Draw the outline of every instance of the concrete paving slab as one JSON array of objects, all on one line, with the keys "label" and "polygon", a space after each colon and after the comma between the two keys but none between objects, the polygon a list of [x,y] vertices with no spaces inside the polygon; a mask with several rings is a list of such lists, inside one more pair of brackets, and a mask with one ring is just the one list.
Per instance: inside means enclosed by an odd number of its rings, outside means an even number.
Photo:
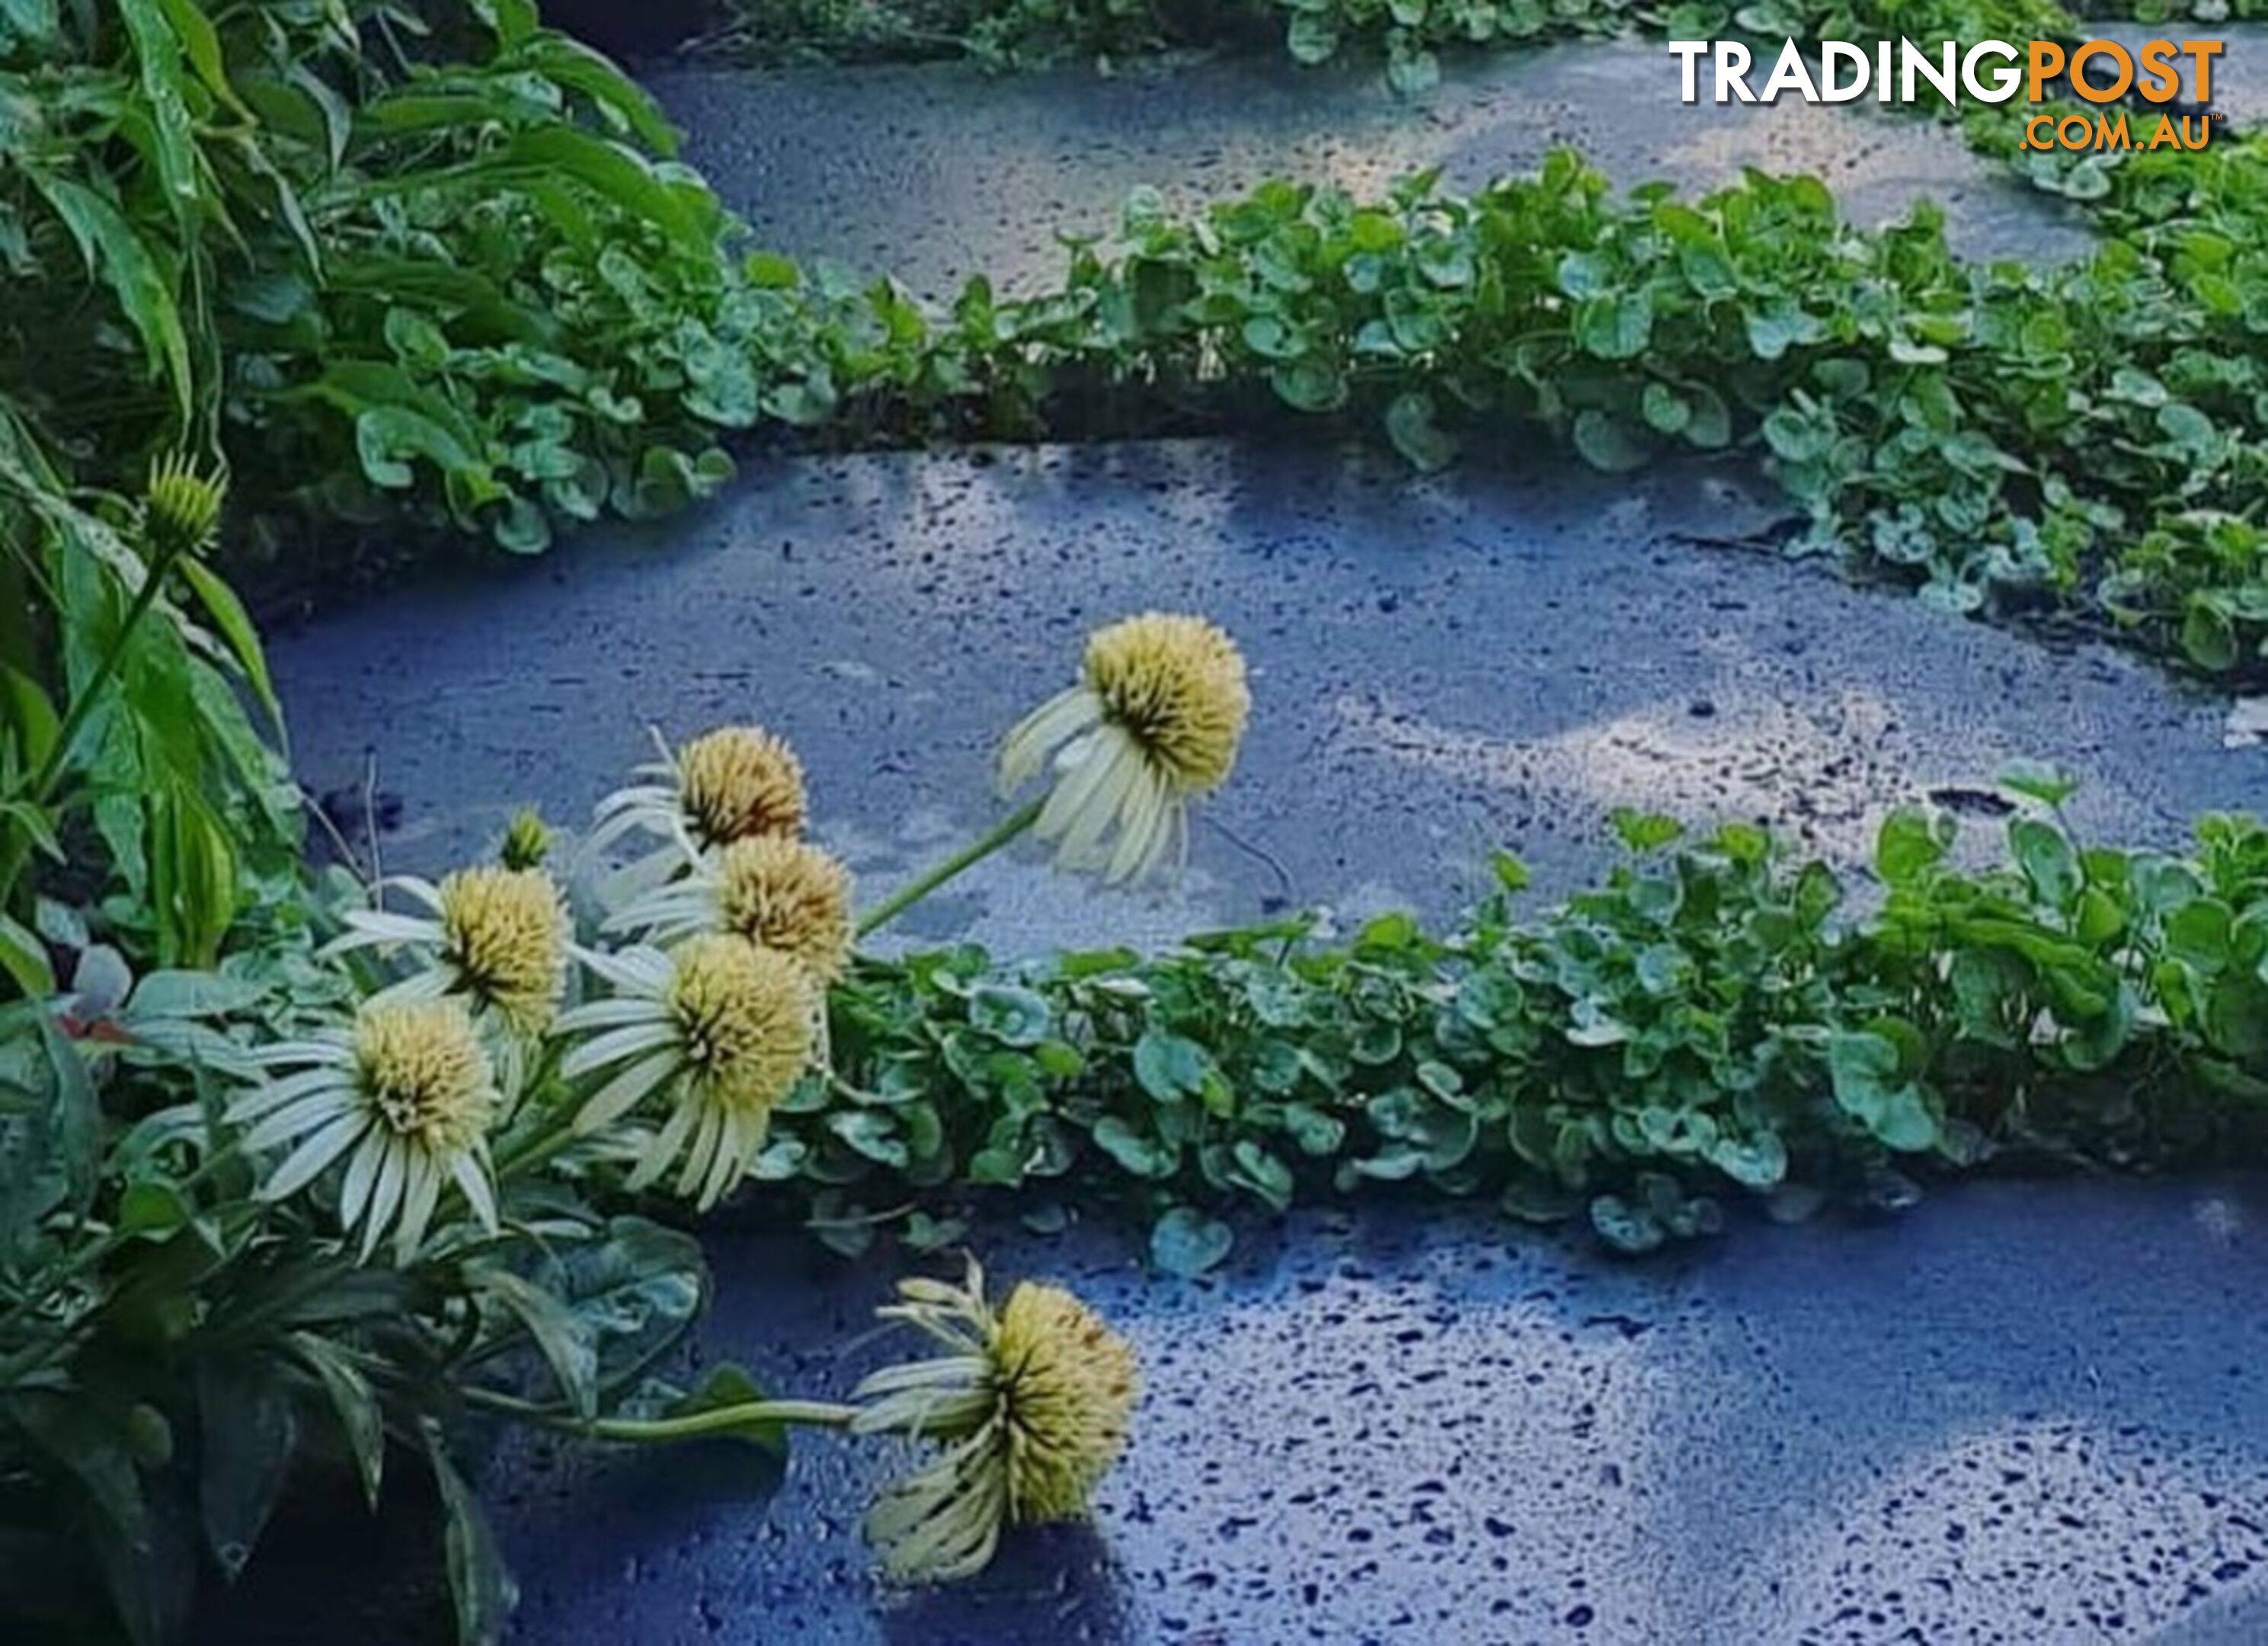
[{"label": "concrete paving slab", "polygon": [[1449,186],[1467,190],[1536,164],[1550,149],[1572,144],[1623,186],[1666,178],[1694,191],[1737,181],[1744,167],[1817,173],[1835,189],[1852,221],[1879,225],[1926,197],[1947,206],[1954,246],[1966,255],[2051,261],[2082,255],[2089,240],[2078,217],[2062,203],[2017,184],[1944,127],[1847,106],[1683,106],[1677,63],[1657,41],[1572,44],[1452,63],[1440,88],[1413,103],[1389,92],[1372,65],[1305,70],[1272,56],[1132,65],[1108,78],[1084,68],[1007,78],[953,64],[772,72],[671,68],[653,74],[652,87],[688,136],[688,154],[767,244],[800,256],[831,258],[863,273],[893,273],[925,298],[946,299],[978,272],[1005,292],[1034,291],[1058,280],[1066,261],[1057,234],[1108,235],[1130,189],[1151,184],[1177,210],[1194,210],[1276,174],[1374,195],[1404,173],[1438,165]]},{"label": "concrete paving slab", "polygon": [[1445,915],[1488,882],[1487,853],[1512,847],[1556,894],[1597,871],[1615,807],[1660,808],[1699,824],[1734,816],[1777,823],[1801,846],[1859,863],[1887,810],[1934,792],[1994,838],[1991,780],[2014,759],[2054,760],[2085,776],[2076,816],[2100,838],[2174,843],[2204,809],[2268,807],[2268,758],[2226,743],[2228,704],[2100,644],[2062,647],[1927,609],[1901,592],[1850,587],[1831,567],[1687,542],[1741,537],[1773,518],[1734,467],[1694,464],[1610,480],[1550,451],[1502,453],[1430,480],[1378,452],[1186,443],[783,460],[755,465],[721,503],[659,534],[601,529],[545,557],[401,591],[271,643],[303,779],[318,791],[358,785],[368,751],[404,813],[385,851],[393,867],[435,871],[484,851],[523,800],[570,823],[651,751],[650,724],[680,739],[729,718],[755,717],[793,739],[811,771],[819,829],[876,893],[993,822],[988,757],[1010,724],[1071,678],[1086,630],[1151,606],[1208,612],[1241,641],[1255,671],[1256,717],[1239,772],[1204,815],[1179,900],[1094,894],[1023,859],[997,859],[905,923],[916,936],[969,935],[1003,946],[1141,941],[1322,903],[1354,915],[1399,904]]},{"label": "concrete paving slab", "polygon": [[[1220,1274],[1197,1283],[1147,1279],[1123,1238],[1091,1229],[1057,1241],[990,1230],[982,1240],[996,1274],[1060,1277],[1102,1309],[1142,1353],[1146,1389],[1130,1454],[1101,1491],[1093,1525],[1014,1538],[998,1566],[967,1589],[904,1597],[878,1589],[856,1523],[898,1458],[819,1437],[800,1442],[777,1497],[759,1502],[704,1480],[699,1453],[633,1458],[541,1444],[510,1454],[490,1479],[526,1598],[512,1638],[530,1643],[1019,1646],[1035,1642],[1504,1645],[1531,1642],[1757,1646],[2150,1640],[2223,1646],[2268,1639],[2268,1317],[2259,1308],[2267,1199],[2255,1185],[1970,1185],[1889,1224],[1742,1230],[1719,1246],[1647,1266],[1620,1264],[1465,1214],[1308,1213],[1252,1238]],[[831,1393],[908,1346],[858,1340],[895,1270],[881,1260],[826,1267],[776,1238],[721,1234],[710,1245],[727,1284],[702,1343],[776,1389]]]}]

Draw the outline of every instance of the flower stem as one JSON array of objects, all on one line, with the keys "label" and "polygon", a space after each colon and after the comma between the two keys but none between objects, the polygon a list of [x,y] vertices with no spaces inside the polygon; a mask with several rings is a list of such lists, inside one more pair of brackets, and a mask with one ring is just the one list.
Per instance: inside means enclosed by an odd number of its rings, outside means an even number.
[{"label": "flower stem", "polygon": [[892,919],[976,863],[1001,849],[1036,823],[1045,801],[1035,799],[982,837],[899,889],[861,918],[856,932],[861,939],[881,928]]},{"label": "flower stem", "polygon": [[114,637],[80,692],[74,696],[44,761],[33,778],[27,793],[32,804],[42,803],[67,764],[82,730],[117,672],[139,625],[158,598],[180,550],[162,551],[153,563],[144,568],[144,578]]},{"label": "flower stem", "polygon": [[588,1420],[476,1385],[464,1390],[468,1403],[508,1416],[596,1439],[628,1443],[652,1443],[689,1439],[769,1423],[829,1428],[846,1428],[860,1411],[857,1406],[825,1402],[781,1399],[744,1402],[673,1417],[646,1420],[608,1418]]}]

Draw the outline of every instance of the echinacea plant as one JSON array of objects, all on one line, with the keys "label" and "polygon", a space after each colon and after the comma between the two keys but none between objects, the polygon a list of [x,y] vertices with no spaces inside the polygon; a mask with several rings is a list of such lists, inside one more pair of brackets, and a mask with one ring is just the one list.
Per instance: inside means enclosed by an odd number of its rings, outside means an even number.
[{"label": "echinacea plant", "polygon": [[1087,637],[1079,683],[1049,698],[1011,730],[998,753],[998,786],[1005,800],[1047,774],[1049,788],[977,840],[887,898],[861,919],[859,935],[871,934],[968,868],[1028,830],[1056,846],[1056,864],[1069,872],[1095,874],[1110,886],[1130,886],[1170,864],[1177,875],[1187,856],[1190,804],[1218,788],[1233,771],[1251,710],[1246,665],[1233,639],[1201,616],[1151,612],[1106,625]]},{"label": "echinacea plant", "polygon": [[217,467],[209,471],[188,454],[174,451],[154,460],[136,515],[145,544],[155,560],[166,561],[208,553],[218,541],[227,492],[226,474]]},{"label": "echinacea plant", "polygon": [[828,853],[806,842],[766,835],[740,839],[694,860],[685,875],[631,904],[606,921],[608,933],[631,933],[663,944],[707,931],[722,931],[793,958],[822,986],[838,980],[847,964],[853,941],[852,884],[848,870]]},{"label": "echinacea plant", "polygon": [[620,901],[666,878],[674,871],[736,843],[762,838],[798,839],[807,822],[808,803],[801,763],[785,742],[758,725],[733,725],[715,728],[673,751],[663,744],[661,759],[637,769],[642,780],[614,792],[600,802],[581,851],[586,860],[595,861],[628,838],[641,837],[659,840],[644,857],[615,872],[608,883],[612,900]]},{"label": "echinacea plant", "polygon": [[455,871],[437,884],[404,875],[385,882],[431,912],[425,915],[400,914],[379,910],[350,910],[343,917],[349,931],[324,951],[332,957],[363,948],[397,943],[422,945],[431,952],[431,964],[412,973],[387,993],[391,999],[464,998],[477,1015],[491,1016],[513,1037],[540,1037],[557,1009],[566,975],[571,921],[559,890],[543,868],[482,865]]},{"label": "echinacea plant", "polygon": [[492,1062],[463,1004],[445,999],[365,1002],[349,1022],[255,1051],[255,1067],[295,1071],[261,1082],[230,1107],[226,1118],[245,1130],[238,1146],[254,1156],[282,1145],[282,1160],[261,1180],[260,1198],[272,1201],[298,1194],[335,1163],[345,1162],[335,1197],[338,1220],[347,1233],[362,1230],[361,1254],[365,1261],[391,1229],[396,1263],[408,1264],[419,1251],[446,1187],[453,1186],[486,1229],[497,1226],[488,1149],[489,1129],[503,1108]]},{"label": "echinacea plant", "polygon": [[[571,882],[597,900],[582,912],[545,867],[551,834],[532,814],[513,820],[498,863],[379,882],[316,958],[336,971],[345,998],[242,1057],[224,1154],[249,1165],[259,1204],[312,1231],[340,1230],[355,1263],[457,1276],[463,1404],[613,1442],[659,1442],[806,1425],[912,1440],[935,1455],[877,1502],[867,1525],[894,1581],[957,1579],[985,1565],[1006,1528],[1077,1516],[1125,1444],[1138,1384],[1131,1349],[1067,1291],[1027,1282],[993,1305],[973,1260],[962,1286],[912,1279],[884,1316],[922,1330],[947,1353],[868,1377],[847,1403],[757,1398],[750,1387],[661,1406],[594,1381],[597,1325],[575,1325],[533,1277],[549,1273],[527,1242],[572,1244],[608,1227],[588,1198],[663,1192],[707,1212],[756,1173],[776,1113],[816,1087],[845,1089],[830,1067],[828,995],[856,962],[852,879],[839,860],[802,837],[809,810],[801,764],[784,741],[743,725],[699,736],[599,806]],[[1110,627],[1090,642],[1084,683],[1030,718],[1003,750],[1004,776],[1023,782],[1057,742],[1055,788],[984,850],[1035,824],[1066,865],[1123,882],[1182,855],[1189,801],[1227,776],[1248,709],[1241,661],[1220,631],[1196,619],[1149,616]],[[538,1349],[557,1392],[550,1400],[474,1373],[518,1333]],[[629,1234],[624,1249],[684,1255],[684,1248]],[[894,912],[949,877],[933,873],[887,906]],[[637,838],[659,840],[621,867],[607,854]]]},{"label": "echinacea plant", "polygon": [[615,994],[574,1008],[560,1022],[563,1037],[585,1036],[561,1059],[561,1074],[570,1079],[603,1070],[607,1080],[580,1103],[573,1126],[585,1136],[611,1127],[651,1098],[660,1100],[666,1118],[638,1147],[628,1188],[641,1191],[682,1156],[676,1192],[705,1210],[740,1181],[765,1141],[770,1114],[809,1068],[814,1048],[815,991],[808,974],[788,956],[725,933],[702,933],[667,953],[644,947],[585,957],[594,971],[615,985]]},{"label": "echinacea plant", "polygon": [[[70,1500],[105,1546],[140,1549],[165,1534],[166,1503],[199,1500],[201,1468],[258,1483],[262,1495],[206,1502],[215,1551],[250,1548],[310,1415],[328,1413],[373,1503],[400,1446],[421,1453],[441,1487],[463,1637],[494,1639],[508,1586],[452,1452],[453,1425],[469,1411],[619,1444],[733,1436],[768,1444],[799,1425],[927,1454],[873,1506],[866,1528],[893,1582],[950,1581],[983,1568],[1009,1529],[1079,1515],[1126,1444],[1138,1385],[1132,1349],[1068,1291],[1028,1281],[990,1301],[973,1260],[961,1284],[909,1279],[882,1314],[931,1338],[939,1354],[868,1377],[843,1400],[769,1397],[731,1367],[681,1391],[663,1369],[711,1291],[699,1243],[642,1212],[659,1196],[700,1214],[752,1184],[791,1174],[805,1140],[773,1135],[783,1112],[856,1124],[867,1105],[903,1096],[858,1089],[832,1066],[830,998],[857,1020],[858,912],[846,867],[813,841],[802,764],[774,734],[740,724],[697,736],[598,806],[590,834],[563,854],[534,813],[513,818],[495,861],[361,886],[342,867],[288,936],[212,975],[173,970],[0,1010],[0,1086],[52,1077],[54,1111],[101,1117],[67,1138],[85,1150],[30,1222],[0,1223],[0,1509],[18,1481],[100,1480],[104,1495]],[[1145,616],[1094,634],[1079,681],[1009,734],[1000,762],[1010,791],[1049,780],[1015,816],[865,915],[869,931],[1027,830],[1052,844],[1061,866],[1124,885],[1182,860],[1189,805],[1228,776],[1249,711],[1242,663],[1225,635],[1197,618]],[[186,460],[160,463],[139,512],[153,602],[166,568],[210,544],[221,484]],[[149,1615],[164,1574],[195,1564],[129,1561],[103,1568],[122,1618]],[[48,1455],[55,1413],[82,1422],[77,1453]],[[80,978],[122,972],[84,942]]]},{"label": "echinacea plant", "polygon": [[867,1518],[868,1534],[882,1552],[887,1573],[901,1581],[947,1581],[972,1575],[990,1562],[1003,1528],[1073,1519],[1086,1513],[1093,1491],[1125,1450],[1140,1384],[1133,1349],[1075,1295],[1059,1287],[1027,1281],[1017,1285],[997,1310],[986,1301],[983,1271],[972,1258],[961,1288],[920,1278],[902,1281],[900,1303],[877,1311],[925,1332],[947,1352],[941,1356],[881,1370],[863,1380],[853,1398],[866,1403],[850,1425],[853,1432],[897,1434],[936,1448],[934,1461],[887,1491]]}]

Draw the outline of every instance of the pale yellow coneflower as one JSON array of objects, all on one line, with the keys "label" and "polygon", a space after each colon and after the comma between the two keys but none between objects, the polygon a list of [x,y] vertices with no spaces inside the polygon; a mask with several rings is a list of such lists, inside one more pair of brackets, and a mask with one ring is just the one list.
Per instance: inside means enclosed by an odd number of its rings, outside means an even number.
[{"label": "pale yellow coneflower", "polygon": [[516,1037],[534,1037],[549,1025],[564,985],[571,923],[558,887],[541,867],[482,866],[453,872],[437,886],[416,877],[397,876],[386,883],[431,912],[421,916],[376,910],[350,911],[343,918],[349,930],[322,951],[328,956],[371,946],[405,944],[427,951],[430,966],[384,992],[387,1000],[415,1000],[460,994],[482,1015],[490,1015]]},{"label": "pale yellow coneflower", "polygon": [[852,1398],[867,1403],[850,1425],[854,1433],[896,1433],[936,1445],[940,1454],[927,1467],[888,1489],[868,1515],[867,1529],[891,1577],[901,1582],[947,1581],[970,1575],[990,1562],[1003,1527],[1076,1518],[1127,1443],[1140,1384],[1132,1347],[1077,1297],[1058,1287],[1024,1281],[997,1311],[984,1299],[983,1272],[972,1258],[962,1287],[919,1279],[900,1282],[901,1303],[879,1312],[913,1325],[947,1348],[946,1356],[880,1370],[863,1382]]},{"label": "pale yellow coneflower", "polygon": [[1057,843],[1057,861],[1068,870],[1098,872],[1111,884],[1138,880],[1168,860],[1177,864],[1186,858],[1188,804],[1219,786],[1232,771],[1250,711],[1244,661],[1224,631],[1197,616],[1149,613],[1113,624],[1089,636],[1079,683],[1047,702],[1012,729],[998,753],[998,783],[1003,796],[1011,795],[1041,775],[1053,755],[1053,785],[1034,827],[1040,839]]},{"label": "pale yellow coneflower", "polygon": [[682,1159],[674,1191],[706,1209],[741,1179],[765,1141],[771,1112],[813,1063],[815,987],[805,969],[787,956],[723,933],[693,936],[670,955],[642,946],[609,955],[585,951],[583,960],[618,993],[570,1009],[557,1022],[558,1035],[580,1037],[561,1060],[561,1074],[570,1080],[611,1070],[604,1083],[585,1099],[574,1124],[586,1136],[612,1126],[653,1098],[667,1115],[640,1147],[629,1186],[643,1189]]},{"label": "pale yellow coneflower", "polygon": [[845,867],[824,851],[804,842],[768,836],[737,841],[696,865],[689,875],[624,907],[607,923],[608,931],[637,933],[650,941],[664,944],[701,931],[723,931],[794,958],[821,986],[838,981],[848,963],[853,940],[851,879]]},{"label": "pale yellow coneflower", "polygon": [[787,742],[756,725],[736,725],[715,728],[637,771],[643,781],[608,794],[594,810],[593,827],[582,849],[586,855],[603,852],[626,835],[641,832],[659,837],[669,844],[641,867],[649,882],[654,871],[746,839],[771,837],[792,838],[801,836],[807,820],[807,801],[801,764]]},{"label": "pale yellow coneflower", "polygon": [[297,1071],[269,1078],[230,1106],[228,1121],[247,1128],[241,1145],[252,1155],[288,1143],[291,1152],[261,1180],[260,1198],[276,1201],[297,1193],[342,1158],[346,1162],[338,1192],[338,1219],[350,1236],[359,1226],[364,1260],[391,1229],[396,1261],[407,1264],[422,1246],[442,1192],[453,1184],[483,1225],[493,1232],[497,1222],[486,1135],[502,1104],[493,1068],[468,1012],[457,1000],[364,1003],[350,1024],[302,1040],[257,1049],[252,1055],[265,1069]]}]

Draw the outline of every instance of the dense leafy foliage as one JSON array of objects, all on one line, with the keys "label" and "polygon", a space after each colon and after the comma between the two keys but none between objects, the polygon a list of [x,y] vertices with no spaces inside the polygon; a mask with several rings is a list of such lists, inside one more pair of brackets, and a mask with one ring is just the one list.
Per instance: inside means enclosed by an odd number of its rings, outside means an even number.
[{"label": "dense leafy foliage", "polygon": [[[1538,916],[1515,913],[1518,864],[1498,860],[1506,888],[1442,936],[1397,913],[1329,941],[1308,921],[1213,935],[1152,958],[1119,951],[1002,962],[970,947],[863,963],[834,1001],[843,1089],[784,1125],[761,1170],[804,1180],[822,1234],[855,1244],[871,1228],[870,1207],[917,1201],[920,1239],[951,1238],[948,1212],[968,1185],[1014,1187],[1054,1207],[1092,1207],[1101,1189],[1155,1222],[1152,1254],[1167,1267],[1204,1267],[1228,1249],[1223,1206],[1285,1208],[1297,1194],[1388,1182],[1498,1200],[1513,1215],[1546,1221],[1585,1213],[1609,1242],[1635,1251],[1719,1226],[1719,1195],[1762,1195],[1780,1213],[1836,1199],[1903,1204],[1927,1176],[2013,1162],[2157,1165],[2258,1144],[2268,1095],[2268,830],[2245,817],[2207,818],[2190,855],[2089,847],[2038,804],[2010,821],[2004,861],[1982,872],[1959,867],[1949,815],[1898,812],[1881,830],[1870,897],[1854,900],[1828,866],[1789,860],[1763,830],[1736,823],[1687,843],[1669,819],[1626,815],[1616,821],[1631,858],[1600,887]],[[2058,802],[2068,786],[2030,779],[2036,800]]]},{"label": "dense leafy foliage", "polygon": [[547,543],[552,520],[666,508],[706,491],[730,470],[715,433],[756,417],[752,348],[763,297],[727,263],[722,214],[703,186],[666,159],[674,138],[643,93],[587,49],[537,27],[528,0],[460,6],[256,4],[210,13],[193,0],[125,0],[117,5],[24,4],[0,14],[0,957],[26,988],[47,983],[17,896],[28,862],[93,832],[108,863],[117,920],[166,962],[208,962],[238,916],[277,897],[297,852],[296,809],[262,740],[277,733],[257,635],[204,553],[154,556],[136,534],[144,472],[163,454],[236,473],[232,559],[301,559],[309,520],[324,521],[334,556],[342,523],[448,523],[522,549]]}]

